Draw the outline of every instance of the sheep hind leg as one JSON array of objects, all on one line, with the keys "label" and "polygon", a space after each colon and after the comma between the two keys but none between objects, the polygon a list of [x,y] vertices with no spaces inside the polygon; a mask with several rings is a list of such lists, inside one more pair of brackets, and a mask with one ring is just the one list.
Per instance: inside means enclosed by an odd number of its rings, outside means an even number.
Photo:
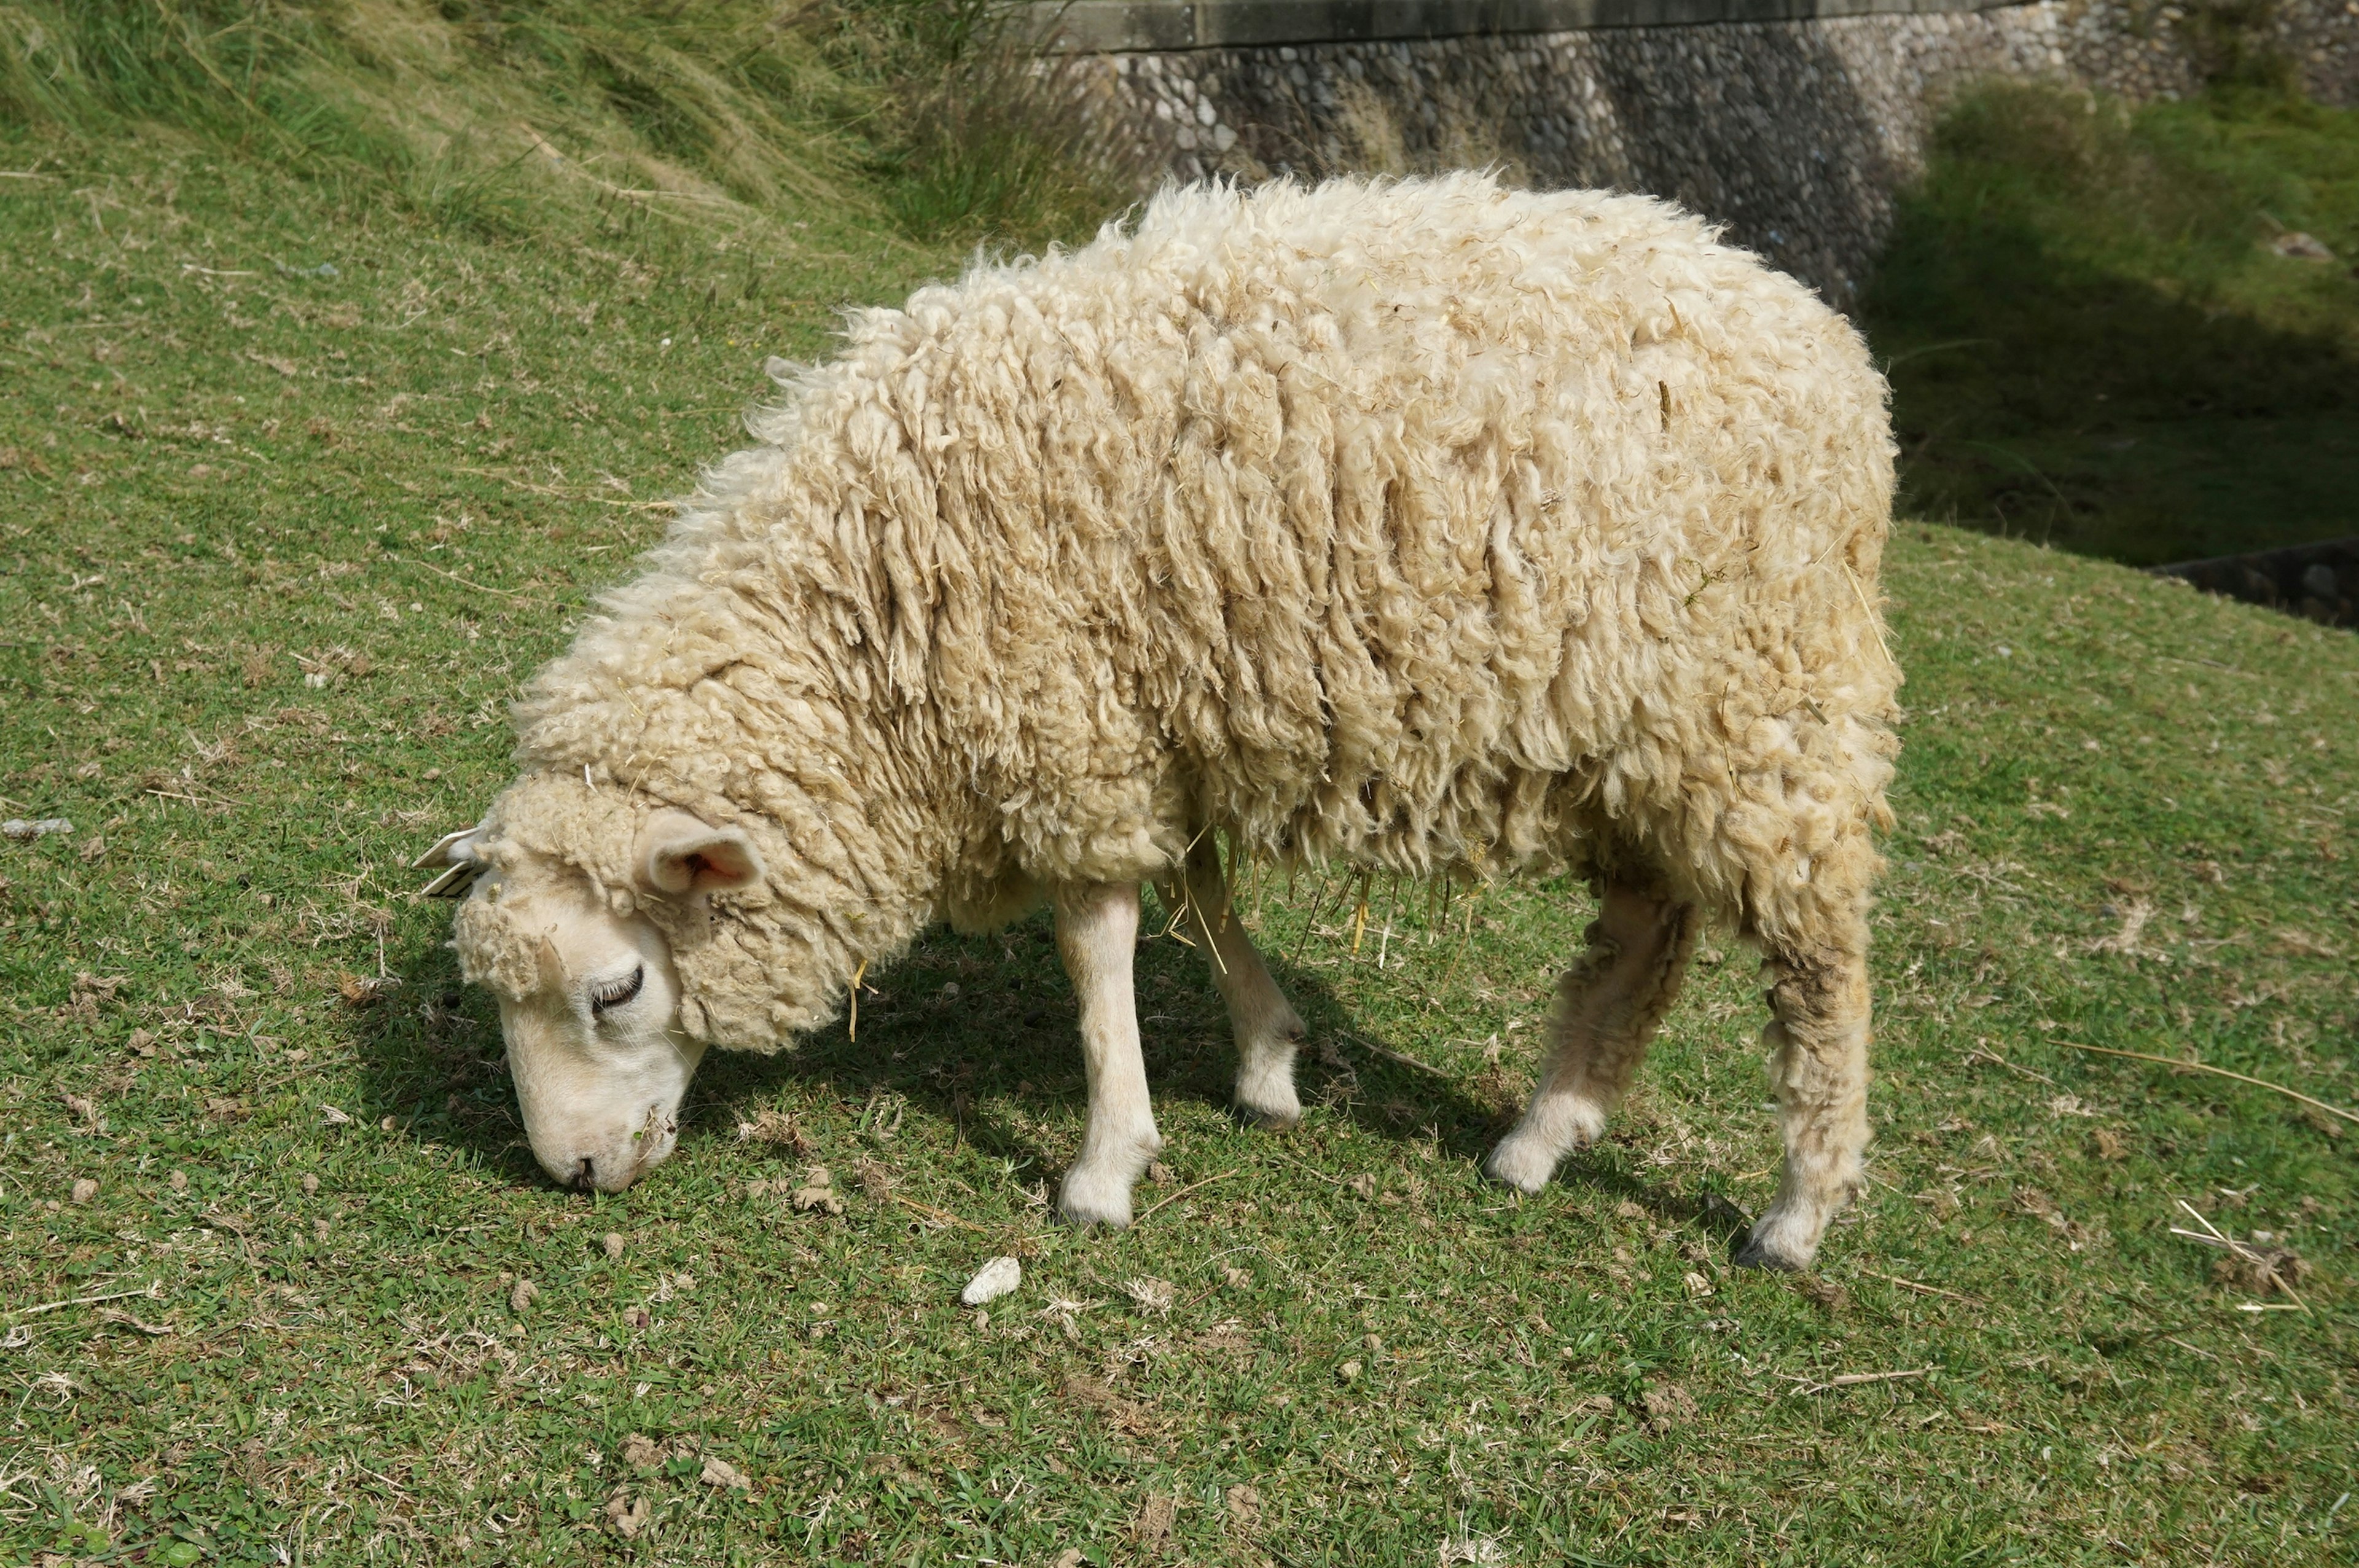
[{"label": "sheep hind leg", "polygon": [[1277,984],[1234,913],[1216,850],[1207,838],[1190,852],[1186,862],[1184,897],[1173,902],[1181,911],[1182,931],[1205,949],[1215,984],[1226,1004],[1240,1060],[1234,1098],[1238,1115],[1251,1124],[1275,1128],[1291,1127],[1300,1119],[1301,1108],[1294,1083],[1295,1057],[1307,1028]]},{"label": "sheep hind leg", "polygon": [[1152,1115],[1140,1044],[1133,984],[1133,960],[1141,913],[1138,884],[1070,884],[1054,890],[1053,901],[1060,953],[1077,996],[1090,1100],[1082,1148],[1061,1185],[1059,1208],[1063,1217],[1075,1224],[1125,1227],[1132,1218],[1131,1188],[1162,1146]]},{"label": "sheep hind leg", "polygon": [[1864,936],[1833,952],[1807,954],[1772,952],[1763,968],[1772,983],[1767,998],[1774,1018],[1762,1033],[1770,1049],[1769,1073],[1777,1096],[1785,1164],[1777,1195],[1732,1260],[1739,1266],[1796,1271],[1810,1264],[1826,1227],[1863,1179],[1862,1154],[1870,1135],[1865,1115],[1870,1008]]},{"label": "sheep hind leg", "polygon": [[1551,1028],[1553,1049],[1527,1111],[1484,1162],[1488,1177],[1528,1194],[1540,1192],[1564,1155],[1596,1140],[1625,1093],[1662,1019],[1675,1000],[1694,946],[1699,924],[1695,911],[1634,884],[1608,882],[1598,919],[1586,929],[1587,950],[1560,979]]}]

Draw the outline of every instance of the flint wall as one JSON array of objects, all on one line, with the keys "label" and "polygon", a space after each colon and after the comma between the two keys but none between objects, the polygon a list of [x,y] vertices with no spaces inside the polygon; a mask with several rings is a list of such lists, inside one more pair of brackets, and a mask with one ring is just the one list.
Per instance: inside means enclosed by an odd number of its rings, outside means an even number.
[{"label": "flint wall", "polygon": [[1945,95],[1975,78],[2057,79],[2139,99],[2193,92],[2229,39],[2288,58],[2313,95],[2332,103],[2359,103],[2359,0],[2284,0],[2224,35],[2218,12],[2112,0],[2056,0],[1987,7],[1968,0],[1201,0],[1191,5],[1082,0],[1038,11],[1050,49],[1079,56],[1114,134],[1134,139],[1152,165],[1180,176],[1400,171],[1494,163],[1532,185],[1607,187],[1661,193],[1726,224],[1732,238],[1807,281],[1846,309],[1890,229],[1896,194],[1921,170],[1928,132]]}]

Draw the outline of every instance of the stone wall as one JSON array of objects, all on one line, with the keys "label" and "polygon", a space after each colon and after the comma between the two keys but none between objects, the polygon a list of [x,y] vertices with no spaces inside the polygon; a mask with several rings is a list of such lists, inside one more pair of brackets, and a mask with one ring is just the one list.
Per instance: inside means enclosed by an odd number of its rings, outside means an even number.
[{"label": "stone wall", "polygon": [[[1141,141],[1152,163],[1182,177],[1403,171],[1496,163],[1519,180],[1544,187],[1608,187],[1662,194],[1727,224],[1730,237],[1818,287],[1845,309],[1890,230],[1896,194],[1920,171],[1927,134],[1945,92],[1985,76],[2060,79],[2138,98],[2185,93],[2199,85],[2203,39],[2179,7],[2102,0],[2042,0],[2006,7],[1404,38],[1096,51],[1084,61],[1119,132]],[[2359,103],[2359,0],[2280,0],[2269,34],[2317,98]],[[1132,36],[1153,36],[1154,13],[1208,12],[1212,6],[1128,5]]]}]

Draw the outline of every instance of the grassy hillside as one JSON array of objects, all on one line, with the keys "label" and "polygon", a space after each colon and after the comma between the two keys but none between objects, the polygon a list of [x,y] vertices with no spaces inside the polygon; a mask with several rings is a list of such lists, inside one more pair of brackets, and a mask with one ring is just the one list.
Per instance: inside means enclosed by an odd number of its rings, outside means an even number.
[{"label": "grassy hillside", "polygon": [[[2352,795],[2359,643],[2085,560],[1927,524],[1896,538],[1888,583],[1910,710],[1876,960],[1882,1013],[1873,1184],[1809,1280],[1726,1271],[1727,1239],[1773,1183],[1751,966],[1716,938],[1614,1136],[1535,1202],[1481,1184],[1474,1161],[1527,1086],[1540,1006],[1589,914],[1578,887],[1516,885],[1436,912],[1419,889],[1370,889],[1364,942],[1341,887],[1268,879],[1247,896],[1277,971],[1315,1026],[1305,1128],[1275,1139],[1230,1126],[1221,1014],[1194,954],[1159,941],[1142,953],[1142,1003],[1169,1170],[1122,1237],[1061,1230],[1043,1205],[1082,1127],[1069,997],[1045,925],[928,945],[796,1057],[708,1067],[677,1160],[632,1193],[591,1200],[549,1189],[523,1148],[487,1000],[457,986],[442,907],[410,901],[416,849],[473,816],[507,777],[503,704],[764,393],[763,357],[822,353],[834,310],[951,268],[962,237],[919,241],[886,201],[764,199],[689,224],[640,200],[528,205],[519,229],[391,199],[354,165],[283,174],[178,131],[60,146],[51,130],[10,146],[0,214],[0,815],[71,817],[74,832],[0,846],[0,1563],[845,1562],[2301,1563],[2348,1560],[2354,1540],[2355,1135],[2291,1099],[2222,1078],[2072,1051],[2067,1042],[2202,1059],[2347,1107],[2359,1102],[2349,956],[2359,935]],[[2223,1276],[2182,1206],[2301,1258],[2295,1290]],[[1027,1280],[984,1321],[954,1303],[975,1265],[1020,1252]],[[823,1163],[844,1213],[797,1216],[784,1194]]]},{"label": "grassy hillside", "polygon": [[2359,115],[2246,87],[2137,109],[2045,87],[1997,84],[1957,103],[1936,133],[1928,179],[1903,200],[1897,232],[1866,299],[1865,326],[1892,373],[1908,503],[1920,514],[2144,566],[2359,534]]},{"label": "grassy hillside", "polygon": [[684,232],[788,226],[823,213],[936,241],[1039,241],[1087,232],[1136,185],[1136,172],[1068,111],[1080,83],[1061,71],[1038,70],[997,0],[812,0],[785,8],[765,0],[19,0],[0,9],[0,124],[20,127],[30,147],[85,154],[157,132],[297,173],[330,203],[399,211],[440,228],[505,239],[566,235],[587,222],[632,215]]}]

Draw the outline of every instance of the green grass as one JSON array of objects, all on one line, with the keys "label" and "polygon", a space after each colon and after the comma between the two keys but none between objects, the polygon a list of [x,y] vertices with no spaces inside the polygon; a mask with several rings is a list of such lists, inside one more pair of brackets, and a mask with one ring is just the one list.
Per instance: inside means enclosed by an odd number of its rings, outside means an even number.
[{"label": "green grass", "polygon": [[[1578,887],[1510,884],[1437,917],[1420,889],[1375,887],[1357,952],[1336,890],[1272,878],[1245,895],[1280,977],[1314,1023],[1305,1127],[1274,1138],[1230,1125],[1224,1026],[1197,956],[1163,940],[1142,952],[1142,1006],[1170,1175],[1121,1237],[1061,1230],[1043,1205],[1082,1129],[1082,1068],[1047,927],[933,941],[871,984],[856,1045],[833,1029],[783,1060],[717,1060],[696,1087],[680,1154],[640,1188],[595,1201],[549,1188],[522,1144],[488,1001],[457,985],[443,906],[412,903],[411,855],[479,810],[508,776],[504,701],[666,521],[658,503],[732,442],[767,353],[820,354],[842,302],[893,298],[956,261],[864,209],[782,205],[756,229],[681,226],[628,204],[508,238],[158,134],[0,186],[0,813],[71,817],[75,833],[0,849],[0,1561],[221,1562],[1093,1563],[2270,1563],[2347,1561],[2359,1532],[2354,1475],[2354,1136],[2265,1089],[2067,1050],[2064,1040],[2201,1058],[2352,1105],[2359,870],[2350,832],[2359,643],[2083,559],[1934,525],[1900,531],[1887,578],[1910,708],[1879,933],[1875,1178],[1807,1281],[1727,1271],[1733,1209],[1764,1204],[1775,1159],[1749,963],[1717,937],[1614,1135],[1534,1202],[1482,1184],[1474,1162],[1525,1092],[1546,992],[1589,914]],[[2172,1237],[2183,1200],[2238,1234],[2268,1229],[2310,1260],[2302,1313],[2212,1276],[2218,1253]],[[1023,1254],[1027,1282],[982,1323],[954,1297],[997,1251]],[[798,1217],[779,1191],[822,1162],[846,1212]],[[648,1509],[629,1542],[603,1522],[613,1498]],[[750,1476],[749,1492],[701,1481],[708,1454]],[[1169,1281],[1169,1309],[1140,1304],[1129,1281]]]},{"label": "green grass", "polygon": [[[1879,354],[1890,362],[1908,503],[1918,514],[2144,566],[2359,533],[2359,115],[2254,89],[2221,89],[2200,100],[2136,108],[2041,87],[1997,84],[1967,96],[1940,123],[1925,182],[1903,200],[1896,237],[1870,287],[1864,322]],[[2309,233],[2333,252],[2334,261],[2281,256],[2267,243],[2289,230]]]}]

